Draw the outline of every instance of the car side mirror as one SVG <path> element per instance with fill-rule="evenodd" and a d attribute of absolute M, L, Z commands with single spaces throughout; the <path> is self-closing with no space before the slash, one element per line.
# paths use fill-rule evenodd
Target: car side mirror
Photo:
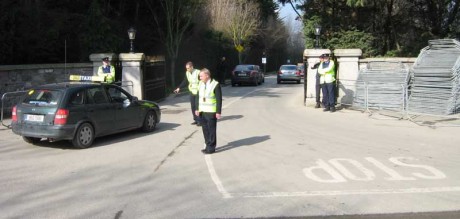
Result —
<path fill-rule="evenodd" d="M 133 101 L 138 101 L 139 100 L 138 97 L 134 96 L 132 96 L 132 101 L 135 102 Z"/>

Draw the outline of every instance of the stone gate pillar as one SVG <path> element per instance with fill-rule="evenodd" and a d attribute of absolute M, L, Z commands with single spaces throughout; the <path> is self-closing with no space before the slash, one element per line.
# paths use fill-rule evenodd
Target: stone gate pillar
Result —
<path fill-rule="evenodd" d="M 358 78 L 359 74 L 359 59 L 362 54 L 362 49 L 334 49 L 334 55 L 337 59 L 338 69 L 337 68 L 338 90 L 338 94 L 337 103 L 344 105 L 351 105 L 353 102 L 353 98 L 355 94 L 356 90 L 356 82 Z"/>
<path fill-rule="evenodd" d="M 89 60 L 93 63 L 93 75 L 97 77 L 97 73 L 98 69 L 102 64 L 102 59 L 105 57 L 109 57 L 110 65 L 114 66 L 115 60 L 116 62 L 118 58 L 116 54 L 112 53 L 97 53 L 93 54 L 90 54 Z M 121 72 L 116 72 L 116 74 L 121 74 Z"/>
<path fill-rule="evenodd" d="M 304 89 L 305 87 L 304 93 L 305 91 L 305 105 L 308 106 L 314 106 L 316 103 L 315 99 L 316 97 L 315 87 L 316 85 L 316 73 L 317 73 L 316 69 L 311 69 L 311 68 L 315 63 L 319 62 L 319 56 L 322 54 L 329 54 L 332 52 L 328 49 L 308 49 L 304 50 L 303 58 L 305 65 L 306 63 L 305 76 L 304 83 L 306 83 Z"/>
<path fill-rule="evenodd" d="M 143 63 L 145 58 L 144 53 L 122 53 L 118 55 L 122 65 L 122 85 L 124 89 L 131 93 L 131 95 L 138 97 L 140 99 L 144 99 L 143 76 Z"/>

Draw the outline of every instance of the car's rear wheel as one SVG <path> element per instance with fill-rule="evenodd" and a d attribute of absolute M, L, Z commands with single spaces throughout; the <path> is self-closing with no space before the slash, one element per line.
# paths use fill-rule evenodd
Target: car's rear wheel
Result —
<path fill-rule="evenodd" d="M 156 127 L 157 121 L 155 113 L 151 111 L 150 111 L 146 114 L 142 128 L 142 131 L 146 132 L 150 132 L 154 130 Z"/>
<path fill-rule="evenodd" d="M 281 80 L 277 80 L 277 84 L 280 84 L 281 82 Z"/>
<path fill-rule="evenodd" d="M 29 137 L 23 136 L 23 140 L 28 143 L 31 144 L 35 144 L 39 142 L 40 142 L 41 138 Z"/>
<path fill-rule="evenodd" d="M 95 138 L 95 134 L 94 129 L 92 125 L 88 123 L 82 123 L 84 124 L 80 125 L 72 141 L 72 143 L 74 147 L 82 149 L 87 148 L 91 146 Z"/>
<path fill-rule="evenodd" d="M 299 80 L 298 79 L 297 84 L 300 84 L 301 81 Z"/>

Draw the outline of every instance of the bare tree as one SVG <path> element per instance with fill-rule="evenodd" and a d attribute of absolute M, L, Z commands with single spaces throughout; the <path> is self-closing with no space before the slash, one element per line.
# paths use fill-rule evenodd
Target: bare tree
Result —
<path fill-rule="evenodd" d="M 208 2 L 208 12 L 210 19 L 210 23 L 212 28 L 223 33 L 224 36 L 232 40 L 234 46 L 238 51 L 240 64 L 242 61 L 242 53 L 244 49 L 249 43 L 252 38 L 256 36 L 260 23 L 260 10 L 259 5 L 256 1 L 238 0 L 213 0 Z"/>
<path fill-rule="evenodd" d="M 184 40 L 185 34 L 190 28 L 192 23 L 192 20 L 199 7 L 203 1 L 201 0 L 190 0 L 186 1 L 180 0 L 145 0 L 149 9 L 158 28 L 160 34 L 161 40 L 165 43 L 167 52 L 170 59 L 171 75 L 171 86 L 173 87 L 176 85 L 175 80 L 175 65 L 178 55 L 181 42 Z M 163 15 L 163 14 L 158 13 L 153 5 L 157 3 L 158 1 L 164 11 L 164 17 L 159 17 Z"/>

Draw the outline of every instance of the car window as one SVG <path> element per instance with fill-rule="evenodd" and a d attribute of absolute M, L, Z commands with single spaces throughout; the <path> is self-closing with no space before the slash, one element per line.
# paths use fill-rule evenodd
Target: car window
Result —
<path fill-rule="evenodd" d="M 107 90 L 111 99 L 115 102 L 122 103 L 123 103 L 128 100 L 129 102 L 129 98 L 128 95 L 123 92 L 120 88 L 116 87 L 108 87 Z"/>
<path fill-rule="evenodd" d="M 23 101 L 24 104 L 32 104 L 40 106 L 52 106 L 57 105 L 58 101 L 60 98 L 63 92 L 56 90 L 36 89 L 38 90 L 30 90 L 26 95 Z"/>
<path fill-rule="evenodd" d="M 254 70 L 254 67 L 251 65 L 238 65 L 237 67 L 236 65 L 235 71 L 241 71 Z"/>
<path fill-rule="evenodd" d="M 75 93 L 71 95 L 69 103 L 72 105 L 83 105 L 84 103 L 85 90 L 80 90 L 82 91 L 75 92 Z"/>
<path fill-rule="evenodd" d="M 296 66 L 294 65 L 285 65 L 281 66 L 280 70 L 296 70 Z"/>
<path fill-rule="evenodd" d="M 98 104 L 108 103 L 108 101 L 106 97 L 102 88 L 100 87 L 96 87 L 88 89 L 89 102 L 91 103 Z"/>

